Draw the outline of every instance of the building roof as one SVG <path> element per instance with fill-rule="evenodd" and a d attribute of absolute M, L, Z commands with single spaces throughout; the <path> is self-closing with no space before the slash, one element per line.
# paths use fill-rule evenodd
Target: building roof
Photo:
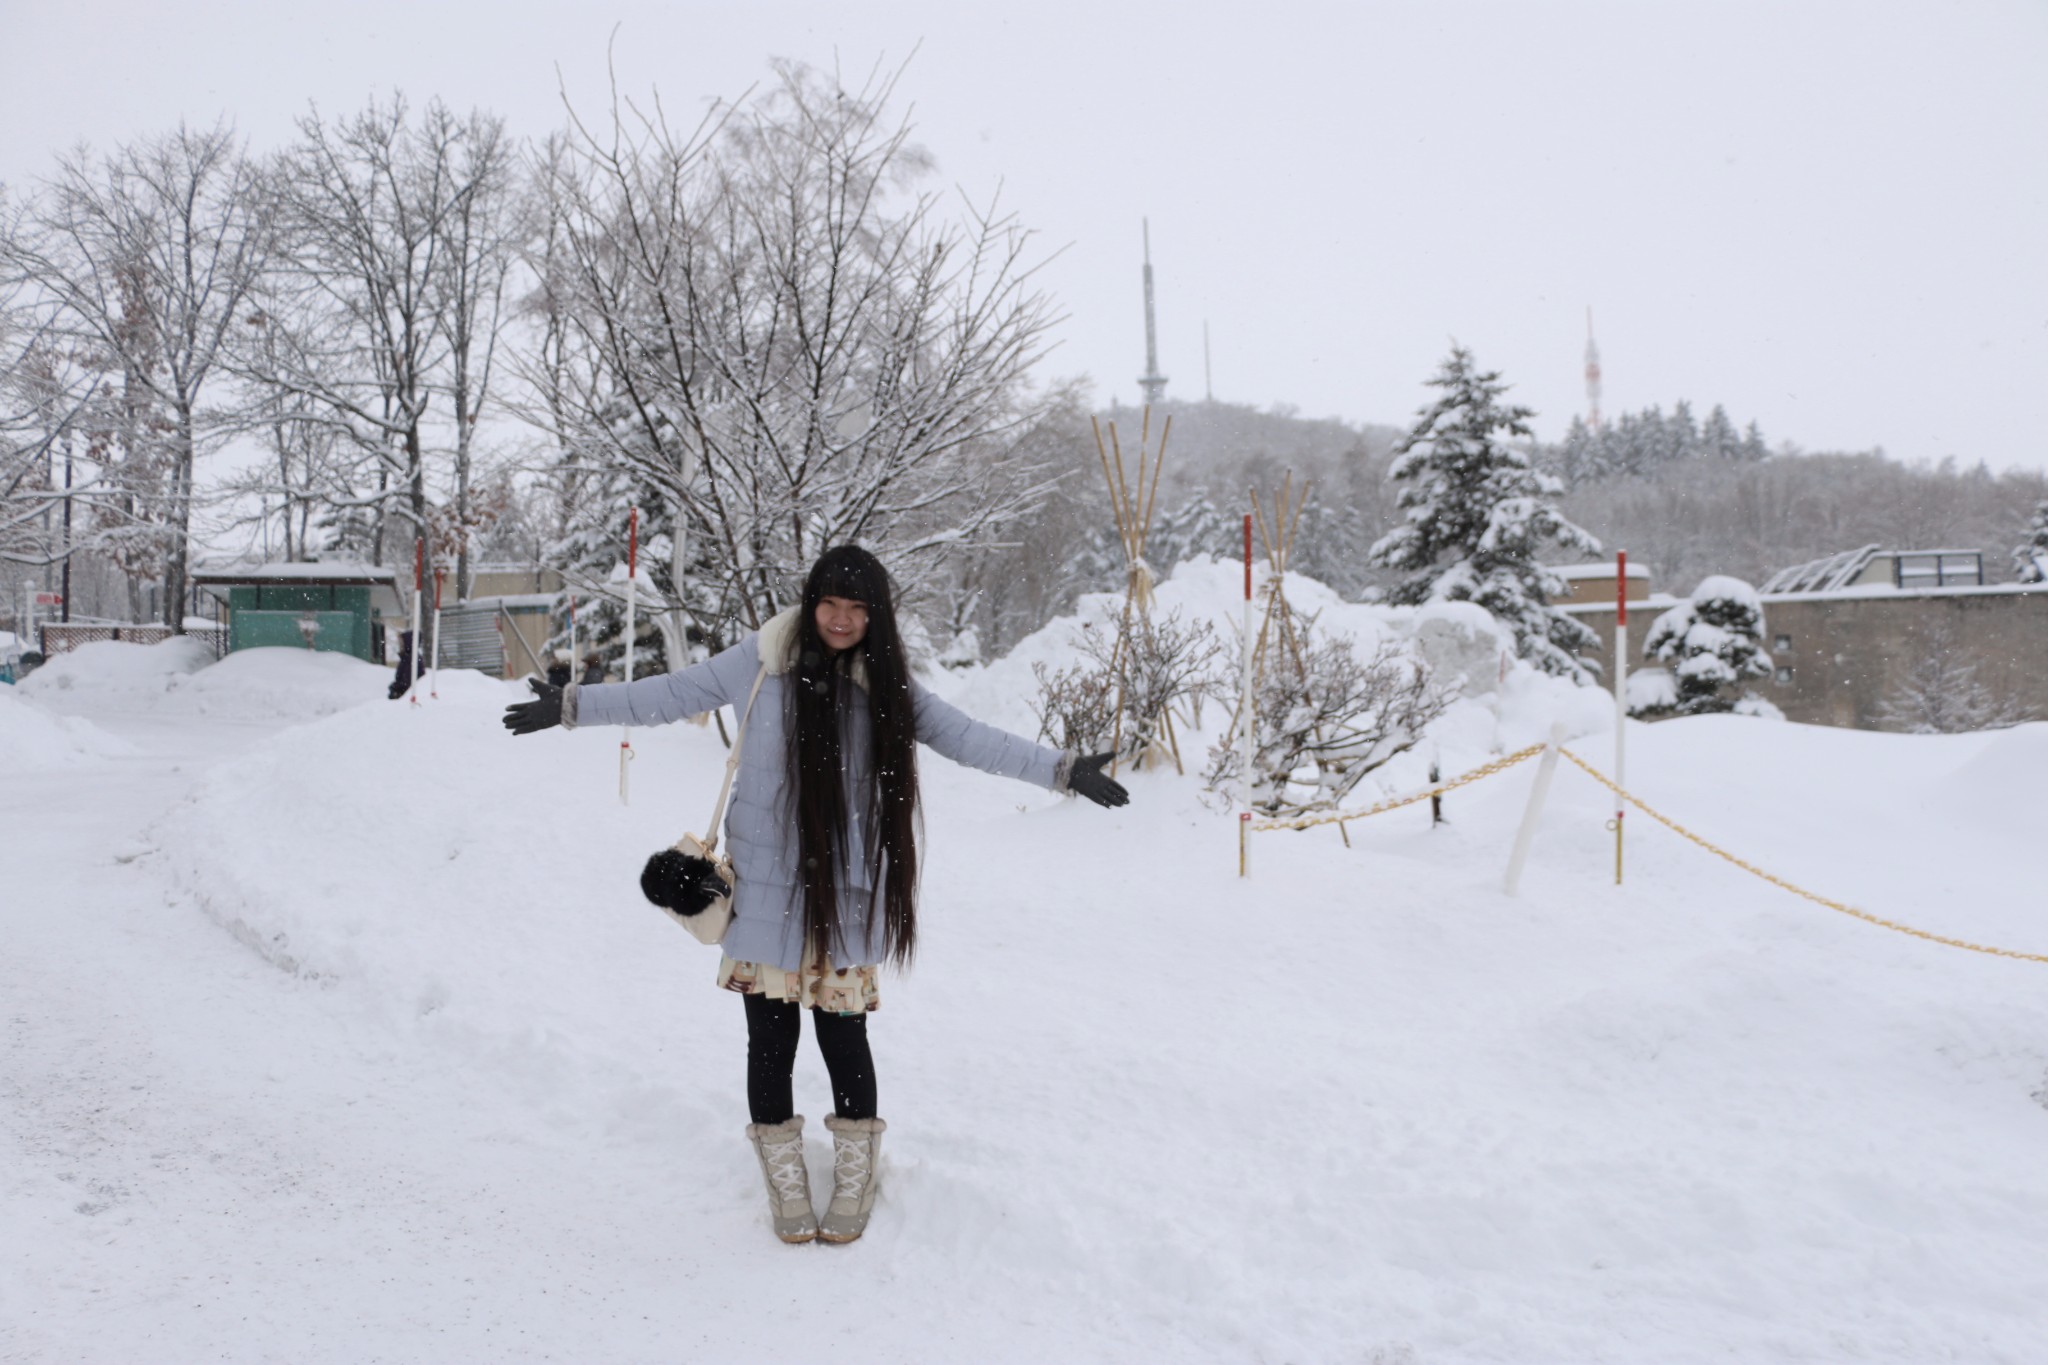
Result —
<path fill-rule="evenodd" d="M 1613 579 L 1616 566 L 1611 562 L 1557 566 L 1546 566 L 1551 572 L 1568 581 L 1588 579 Z M 1630 579 L 1649 579 L 1652 573 L 1646 564 L 1639 562 L 1627 565 L 1626 577 Z"/>
<path fill-rule="evenodd" d="M 321 561 L 317 562 L 272 562 L 253 567 L 226 569 L 206 569 L 195 572 L 191 581 L 198 585 L 262 584 L 396 585 L 396 573 L 393 568 L 345 561 Z"/>

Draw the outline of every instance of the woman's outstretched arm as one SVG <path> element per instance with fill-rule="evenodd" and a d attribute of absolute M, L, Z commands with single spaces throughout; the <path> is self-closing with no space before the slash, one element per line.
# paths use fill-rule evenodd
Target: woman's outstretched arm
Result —
<path fill-rule="evenodd" d="M 912 685 L 918 740 L 954 762 L 1056 791 L 1064 791 L 1072 757 L 975 719 L 913 681 Z"/>
<path fill-rule="evenodd" d="M 626 683 L 571 685 L 563 690 L 562 725 L 566 728 L 613 725 L 642 727 L 669 723 L 743 701 L 749 695 L 759 667 L 758 635 L 751 635 L 711 659 L 674 672 Z"/>

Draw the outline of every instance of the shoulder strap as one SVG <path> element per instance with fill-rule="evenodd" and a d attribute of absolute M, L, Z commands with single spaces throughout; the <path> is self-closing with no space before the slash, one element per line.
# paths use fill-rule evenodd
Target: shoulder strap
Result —
<path fill-rule="evenodd" d="M 707 856 L 715 852 L 719 841 L 725 808 L 735 776 L 747 727 L 755 701 L 768 674 L 768 667 L 764 663 L 757 674 L 730 750 L 724 778 L 703 844 Z"/>

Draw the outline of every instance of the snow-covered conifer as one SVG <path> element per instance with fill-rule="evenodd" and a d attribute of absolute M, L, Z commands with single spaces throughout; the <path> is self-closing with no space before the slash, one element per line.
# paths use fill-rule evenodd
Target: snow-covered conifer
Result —
<path fill-rule="evenodd" d="M 1765 620 L 1760 598 L 1752 585 L 1730 576 L 1714 575 L 1700 581 L 1690 600 L 1659 615 L 1645 642 L 1645 656 L 1666 665 L 1675 684 L 1675 695 L 1668 705 L 1645 707 L 1645 714 L 1696 715 L 1736 710 L 1743 699 L 1730 691 L 1747 680 L 1767 676 L 1771 668 L 1761 643 Z"/>
<path fill-rule="evenodd" d="M 1506 390 L 1497 373 L 1479 371 L 1469 350 L 1456 345 L 1430 385 L 1442 391 L 1398 446 L 1388 476 L 1403 487 L 1398 499 L 1405 521 L 1374 544 L 1369 553 L 1374 563 L 1407 573 L 1389 596 L 1397 605 L 1442 600 L 1473 600 L 1513 631 L 1518 653 L 1546 672 L 1590 682 L 1593 669 L 1577 655 L 1598 639 L 1588 627 L 1549 604 L 1565 585 L 1536 558 L 1540 547 L 1550 541 L 1587 554 L 1599 551 L 1597 540 L 1561 515 L 1550 499 L 1562 492 L 1561 482 L 1534 469 L 1529 454 L 1509 439 L 1530 437 L 1529 409 L 1500 402 Z"/>
<path fill-rule="evenodd" d="M 2037 505 L 2030 522 L 2027 537 L 2013 552 L 2017 581 L 2024 583 L 2037 583 L 2048 582 L 2048 500 L 2043 500 Z"/>
<path fill-rule="evenodd" d="M 1738 458 L 1742 440 L 1722 404 L 1716 404 L 1704 422 L 1700 435 L 1700 453 L 1709 458 L 1719 460 L 1732 460 Z"/>

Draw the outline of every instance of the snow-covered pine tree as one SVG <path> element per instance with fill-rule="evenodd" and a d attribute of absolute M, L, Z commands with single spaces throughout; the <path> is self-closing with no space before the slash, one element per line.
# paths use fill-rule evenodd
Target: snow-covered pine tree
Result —
<path fill-rule="evenodd" d="M 1589 683 L 1595 670 L 1577 654 L 1598 641 L 1587 626 L 1549 604 L 1565 585 L 1537 559 L 1538 549 L 1547 541 L 1589 554 L 1601 548 L 1592 536 L 1562 516 L 1550 499 L 1563 491 L 1561 482 L 1534 469 L 1529 454 L 1509 440 L 1530 438 L 1529 409 L 1500 402 L 1506 389 L 1497 372 L 1479 372 L 1469 350 L 1456 344 L 1430 385 L 1442 391 L 1397 447 L 1388 476 L 1403 487 L 1398 499 L 1406 521 L 1370 547 L 1372 562 L 1408 574 L 1390 593 L 1391 602 L 1408 605 L 1440 600 L 1473 600 L 1513 631 L 1519 654 L 1547 672 Z"/>
<path fill-rule="evenodd" d="M 1216 507 L 1206 487 L 1197 487 L 1179 505 L 1164 513 L 1147 538 L 1147 557 L 1157 575 L 1167 577 L 1184 560 L 1202 554 L 1230 557 L 1238 540 L 1238 527 Z"/>
<path fill-rule="evenodd" d="M 2024 583 L 2048 583 L 2048 499 L 2038 503 L 2030 522 L 2027 537 L 2013 552 L 2017 581 Z"/>
<path fill-rule="evenodd" d="M 1743 700 L 1729 691 L 1747 680 L 1767 676 L 1771 667 L 1761 645 L 1765 618 L 1758 593 L 1750 584 L 1730 576 L 1714 575 L 1700 581 L 1690 600 L 1659 615 L 1645 642 L 1645 656 L 1666 664 L 1676 684 L 1675 702 L 1668 708 L 1655 708 L 1655 714 L 1696 715 L 1736 710 Z"/>
<path fill-rule="evenodd" d="M 1741 438 L 1723 406 L 1717 403 L 1706 418 L 1700 434 L 1700 454 L 1715 460 L 1733 460 L 1739 456 Z"/>

